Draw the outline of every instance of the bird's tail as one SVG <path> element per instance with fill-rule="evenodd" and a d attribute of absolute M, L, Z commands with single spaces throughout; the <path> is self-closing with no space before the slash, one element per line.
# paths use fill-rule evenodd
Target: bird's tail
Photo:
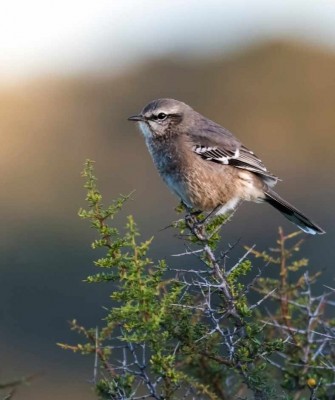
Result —
<path fill-rule="evenodd" d="M 265 192 L 265 201 L 270 204 L 283 214 L 285 217 L 296 225 L 303 231 L 309 234 L 323 234 L 326 232 L 297 209 L 279 196 L 278 194 L 270 189 Z"/>

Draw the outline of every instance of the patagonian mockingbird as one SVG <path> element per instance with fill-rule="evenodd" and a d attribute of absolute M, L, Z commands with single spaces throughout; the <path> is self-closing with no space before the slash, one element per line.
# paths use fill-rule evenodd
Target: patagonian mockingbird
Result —
<path fill-rule="evenodd" d="M 147 104 L 139 115 L 131 116 L 128 120 L 138 122 L 155 165 L 166 184 L 182 201 L 189 208 L 198 211 L 222 214 L 235 209 L 242 201 L 265 202 L 273 206 L 292 222 L 305 232 L 311 234 L 324 234 L 324 230 L 317 225 L 296 208 L 287 202 L 272 190 L 279 178 L 270 173 L 259 158 L 239 141 L 231 132 L 200 114 L 184 103 L 173 99 L 161 98 Z"/>

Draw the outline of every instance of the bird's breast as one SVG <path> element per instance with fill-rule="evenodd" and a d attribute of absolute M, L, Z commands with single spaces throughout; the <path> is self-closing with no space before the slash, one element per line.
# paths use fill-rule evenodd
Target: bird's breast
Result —
<path fill-rule="evenodd" d="M 161 174 L 169 174 L 173 175 L 175 174 L 179 174 L 180 170 L 182 167 L 182 161 L 178 153 L 176 145 L 162 138 L 154 140 L 153 138 L 148 138 L 146 141 L 148 148 L 153 160 L 156 167 Z"/>
<path fill-rule="evenodd" d="M 146 143 L 155 165 L 159 173 L 164 181 L 170 189 L 173 192 L 182 199 L 184 203 L 192 208 L 192 204 L 187 192 L 187 179 L 186 181 L 187 170 L 186 161 L 183 153 L 176 142 L 172 142 L 163 138 L 156 140 L 149 138 Z"/>

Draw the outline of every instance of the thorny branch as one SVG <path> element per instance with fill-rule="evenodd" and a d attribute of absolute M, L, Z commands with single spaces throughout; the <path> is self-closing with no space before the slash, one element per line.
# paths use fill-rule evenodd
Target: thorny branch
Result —
<path fill-rule="evenodd" d="M 146 255 L 150 241 L 138 244 L 135 239 L 139 234 L 132 218 L 128 218 L 126 232 L 123 237 L 117 229 L 109 226 L 107 219 L 114 216 L 124 202 L 124 197 L 105 210 L 102 205 L 101 196 L 95 185 L 92 163 L 87 161 L 86 170 L 89 210 L 80 210 L 80 216 L 90 220 L 101 237 L 94 242 L 94 248 L 107 248 L 107 255 L 95 263 L 105 271 L 89 278 L 89 282 L 113 282 L 112 300 L 117 303 L 107 311 L 106 325 L 101 329 L 87 330 L 77 325 L 75 329 L 87 337 L 90 344 L 62 347 L 94 355 L 93 379 L 101 399 L 122 400 L 138 400 L 142 399 L 171 400 L 179 399 L 216 400 L 248 399 L 250 393 L 255 400 L 278 399 L 284 393 L 297 400 L 309 396 L 310 400 L 335 400 L 328 395 L 333 392 L 335 384 L 335 333 L 334 322 L 326 316 L 326 309 L 335 305 L 329 298 L 335 291 L 332 287 L 328 293 L 314 295 L 312 285 L 317 275 L 301 274 L 299 269 L 306 267 L 308 260 L 292 261 L 292 256 L 301 245 L 302 239 L 290 247 L 286 246 L 298 233 L 285 235 L 280 228 L 278 246 L 270 255 L 251 247 L 232 266 L 228 265 L 234 244 L 224 251 L 220 250 L 218 233 L 224 220 L 205 218 L 205 225 L 198 215 L 191 214 L 171 225 L 187 240 L 185 251 L 173 256 L 201 262 L 201 268 L 189 267 L 176 268 L 168 267 L 165 262 L 153 263 Z M 268 268 L 274 265 L 278 268 L 279 278 L 264 278 L 264 266 Z M 250 255 L 262 259 L 262 265 L 251 272 Z M 300 274 L 298 278 L 291 279 L 293 273 Z M 249 284 L 244 276 L 250 273 Z M 251 297 L 255 291 L 257 298 Z"/>
<path fill-rule="evenodd" d="M 210 244 L 211 237 L 194 217 L 185 220 L 191 234 L 195 236 L 201 248 L 194 250 L 188 247 L 185 252 L 174 256 L 194 256 L 206 265 L 207 269 L 169 268 L 177 274 L 177 278 L 184 286 L 183 294 L 176 303 L 170 305 L 174 307 L 194 312 L 198 319 L 207 325 L 207 331 L 194 342 L 200 346 L 211 338 L 219 337 L 218 352 L 204 349 L 198 349 L 199 362 L 205 369 L 210 361 L 225 368 L 232 368 L 239 372 L 244 382 L 253 392 L 256 400 L 271 398 L 265 388 L 255 386 L 250 380 L 258 361 L 262 360 L 286 374 L 289 368 L 303 368 L 303 374 L 307 376 L 310 370 L 328 370 L 335 374 L 335 367 L 331 362 L 325 362 L 321 365 L 311 365 L 315 360 L 323 356 L 330 346 L 334 346 L 335 334 L 330 327 L 323 326 L 322 331 L 315 330 L 320 324 L 325 305 L 331 292 L 321 296 L 313 297 L 308 273 L 303 274 L 305 291 L 301 293 L 309 300 L 304 304 L 289 297 L 288 271 L 287 260 L 290 254 L 285 245 L 286 238 L 280 229 L 280 284 L 266 293 L 249 307 L 250 311 L 257 309 L 268 299 L 279 300 L 282 324 L 275 316 L 268 320 L 260 321 L 264 327 L 272 327 L 281 332 L 282 342 L 302 349 L 301 363 L 294 363 L 285 352 L 277 353 L 283 358 L 284 364 L 271 358 L 272 351 L 264 349 L 259 353 L 249 353 L 250 362 L 242 361 L 239 353 L 248 339 L 247 327 L 248 321 L 237 307 L 239 299 L 248 293 L 256 285 L 262 274 L 261 270 L 244 289 L 242 293 L 234 293 L 229 279 L 254 250 L 253 246 L 227 271 L 225 265 L 220 264 L 221 258 L 217 257 Z M 163 377 L 152 378 L 145 343 L 135 345 L 128 342 L 122 348 L 122 359 L 119 366 L 113 365 L 113 371 L 125 376 L 134 376 L 137 382 L 130 395 L 120 391 L 118 400 L 136 400 L 150 398 L 163 400 L 159 385 Z M 291 317 L 290 307 L 294 307 L 306 313 L 307 323 L 304 329 L 295 327 Z M 192 304 L 184 304 L 184 298 L 187 293 L 197 293 L 197 300 Z M 222 399 L 226 397 L 222 382 L 216 382 L 216 391 Z M 315 400 L 320 382 L 315 387 L 309 386 L 310 398 Z M 304 335 L 307 341 L 303 345 L 296 335 Z M 182 398 L 186 398 L 193 389 L 189 385 Z M 183 342 L 178 341 L 174 352 L 175 356 Z M 147 388 L 148 394 L 142 396 L 137 394 L 143 391 L 143 387 Z M 298 399 L 304 386 L 297 391 L 294 398 Z M 100 357 L 101 361 L 107 363 L 104 359 Z M 99 355 L 98 347 L 95 354 Z M 180 367 L 185 363 L 181 360 Z M 116 347 L 111 346 L 115 351 Z"/>

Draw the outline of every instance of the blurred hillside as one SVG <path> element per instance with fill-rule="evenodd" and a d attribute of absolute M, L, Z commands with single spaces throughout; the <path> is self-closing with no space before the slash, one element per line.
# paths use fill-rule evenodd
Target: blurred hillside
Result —
<path fill-rule="evenodd" d="M 174 97 L 185 101 L 204 114 L 227 127 L 259 154 L 271 170 L 288 180 L 283 189 L 289 191 L 290 177 L 296 187 L 298 181 L 304 186 L 307 173 L 325 182 L 327 167 L 331 167 L 333 150 L 331 145 L 335 126 L 334 106 L 335 102 L 335 55 L 287 43 L 276 43 L 262 46 L 228 59 L 203 62 L 161 60 L 115 78 L 93 78 L 46 80 L 29 84 L 14 91 L 1 92 L 0 127 L 3 140 L 0 161 L 3 173 L 1 178 L 7 188 L 2 199 L 3 208 L 22 213 L 24 218 L 40 213 L 59 212 L 58 218 L 64 216 L 63 207 L 56 211 L 52 202 L 64 202 L 64 206 L 72 207 L 63 196 L 65 187 L 71 198 L 78 189 L 74 184 L 78 177 L 78 168 L 86 156 L 98 159 L 101 168 L 105 168 L 104 175 L 116 192 L 132 189 L 134 182 L 142 181 L 148 172 L 152 178 L 156 176 L 145 152 L 141 137 L 134 132 L 134 128 L 125 120 L 128 115 L 138 111 L 150 100 L 157 97 Z M 294 191 L 290 196 L 299 198 L 299 191 Z M 12 212 L 7 212 L 4 219 L 11 218 Z M 298 179 L 293 179 L 292 174 L 296 174 Z M 149 186 L 152 191 L 156 191 L 154 186 Z"/>
<path fill-rule="evenodd" d="M 24 389 L 18 399 L 34 399 L 38 395 L 42 399 L 90 398 L 87 383 L 93 368 L 71 355 L 61 353 L 55 346 L 55 342 L 69 340 L 66 321 L 74 317 L 82 317 L 82 322 L 94 324 L 101 317 L 95 314 L 103 294 L 80 282 L 91 269 L 88 258 L 92 258 L 88 245 L 90 231 L 76 216 L 77 210 L 83 203 L 82 181 L 79 173 L 87 156 L 97 161 L 97 173 L 105 199 L 135 190 L 134 201 L 127 206 L 127 212 L 133 213 L 145 234 L 155 233 L 164 244 L 156 248 L 154 256 L 165 257 L 184 245 L 172 238 L 172 232 L 157 233 L 160 228 L 169 224 L 175 217 L 173 209 L 177 201 L 164 186 L 153 167 L 142 137 L 126 119 L 137 112 L 149 101 L 158 97 L 172 97 L 187 102 L 198 111 L 228 128 L 261 158 L 270 170 L 285 181 L 277 186 L 279 192 L 327 230 L 327 236 L 309 239 L 304 251 L 316 269 L 328 268 L 324 275 L 329 285 L 333 285 L 332 261 L 335 230 L 332 207 L 335 199 L 334 157 L 335 135 L 335 55 L 296 43 L 274 42 L 223 59 L 199 60 L 163 59 L 144 65 L 118 76 L 45 78 L 13 89 L 0 90 L 0 131 L 1 135 L 0 158 L 2 194 L 0 199 L 1 221 L 2 278 L 0 282 L 0 304 L 7 306 L 1 311 L 3 326 L 0 338 L 8 359 L 4 364 L 21 373 L 30 373 L 38 369 L 44 372 L 40 382 L 35 381 L 29 390 Z M 270 207 L 245 204 L 224 232 L 225 243 L 241 238 L 243 244 L 257 243 L 258 249 L 267 246 L 275 238 L 277 226 L 282 225 L 287 231 L 295 229 Z M 67 376 L 66 395 L 59 382 L 65 382 L 57 376 Z M 9 357 L 14 348 L 16 357 Z"/>

